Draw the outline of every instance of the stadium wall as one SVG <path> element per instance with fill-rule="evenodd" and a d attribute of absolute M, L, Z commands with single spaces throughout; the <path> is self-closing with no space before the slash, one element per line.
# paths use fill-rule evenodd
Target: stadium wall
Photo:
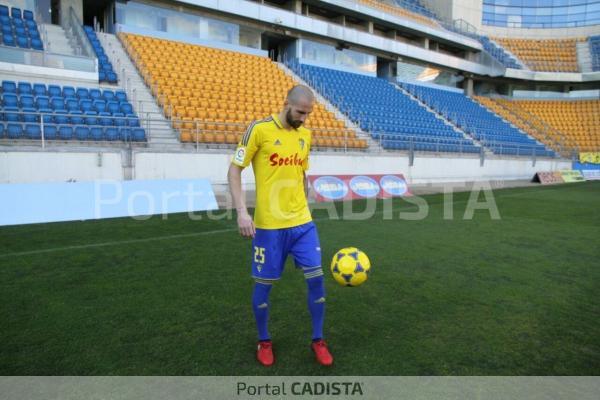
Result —
<path fill-rule="evenodd" d="M 480 166 L 480 158 L 452 157 L 429 155 L 416 155 L 413 166 L 409 166 L 409 158 L 405 155 L 393 155 L 329 154 L 315 153 L 311 159 L 310 174 L 363 174 L 402 173 L 412 184 L 450 182 L 496 180 L 529 179 L 538 171 L 552 171 L 571 168 L 571 162 L 567 160 L 538 159 L 534 165 L 532 159 L 489 158 Z M 100 152 L 16 151 L 0 153 L 0 183 L 64 182 L 68 181 L 123 180 L 130 169 L 126 167 L 128 158 L 126 151 L 115 150 Z M 232 155 L 228 153 L 175 153 L 138 151 L 133 153 L 133 178 L 146 180 L 165 179 L 186 179 L 207 178 L 214 184 L 217 191 L 226 188 L 226 172 Z M 244 172 L 244 181 L 247 187 L 253 187 L 254 182 L 250 168 Z"/>
<path fill-rule="evenodd" d="M 112 152 L 44 152 L 40 151 L 24 152 L 0 152 L 0 183 L 21 183 L 54 182 L 106 180 L 123 180 L 122 156 L 120 150 Z"/>

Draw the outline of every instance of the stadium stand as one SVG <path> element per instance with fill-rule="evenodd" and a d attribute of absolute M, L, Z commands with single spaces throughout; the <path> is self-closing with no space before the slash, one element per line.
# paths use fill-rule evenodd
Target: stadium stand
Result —
<path fill-rule="evenodd" d="M 592 65 L 592 71 L 600 71 L 600 35 L 597 36 L 590 36 L 588 39 L 590 49 Z"/>
<path fill-rule="evenodd" d="M 555 151 L 560 154 L 566 156 L 571 156 L 573 150 L 577 148 L 577 143 L 549 125 L 539 118 L 523 109 L 513 102 L 504 100 L 500 98 L 494 98 L 479 96 L 474 96 L 474 99 L 487 108 L 507 121 L 520 129 Z"/>
<path fill-rule="evenodd" d="M 434 20 L 438 20 L 438 18 L 431 10 L 426 7 L 418 0 L 394 0 L 395 4 L 400 7 L 419 14 Z"/>
<path fill-rule="evenodd" d="M 495 100 L 510 107 L 517 110 L 521 109 L 530 115 L 533 115 L 560 132 L 581 152 L 595 152 L 600 151 L 600 100 L 519 100 L 498 99 Z"/>
<path fill-rule="evenodd" d="M 405 83 L 400 83 L 402 87 L 423 102 L 491 150 L 494 154 L 511 155 L 531 155 L 544 156 L 552 157 L 556 154 L 522 132 L 476 102 L 461 93 L 434 88 Z"/>
<path fill-rule="evenodd" d="M 545 39 L 541 40 L 527 39 L 519 39 L 497 38 L 491 38 L 507 49 L 522 61 L 532 70 L 536 71 L 559 72 L 579 72 L 576 44 L 583 39 Z"/>
<path fill-rule="evenodd" d="M 485 50 L 497 60 L 502 63 L 505 67 L 509 68 L 518 69 L 523 69 L 516 59 L 510 55 L 501 47 L 497 45 L 491 40 L 486 36 L 477 36 L 478 40 L 483 46 Z"/>
<path fill-rule="evenodd" d="M 225 144 L 236 144 L 250 122 L 255 119 L 261 119 L 279 110 L 287 92 L 296 82 L 268 58 L 161 39 L 122 33 L 120 37 L 127 51 L 153 92 L 167 117 L 171 119 L 174 128 L 179 129 L 181 142 L 195 142 Z M 367 141 L 356 137 L 355 131 L 345 128 L 345 122 L 340 120 L 321 103 L 317 103 L 306 125 L 313 130 L 315 146 L 325 147 L 362 149 L 367 147 Z"/>
<path fill-rule="evenodd" d="M 146 134 L 124 91 L 120 90 L 116 91 L 96 88 L 86 88 L 37 83 L 19 82 L 4 80 L 1 87 L 2 98 L 0 138 L 5 137 L 9 139 L 42 139 L 42 129 L 46 140 L 65 140 L 118 141 L 116 140 L 142 142 L 146 141 Z"/>
<path fill-rule="evenodd" d="M 437 22 L 431 18 L 395 5 L 393 5 L 376 0 L 359 0 L 359 4 L 360 3 L 390 14 L 415 21 L 424 25 L 439 28 L 440 26 Z"/>
<path fill-rule="evenodd" d="M 391 149 L 427 151 L 479 153 L 480 149 L 458 132 L 397 89 L 387 81 L 379 78 L 302 64 L 293 64 L 289 66 L 306 81 L 320 90 L 321 94 L 360 126 L 364 131 L 368 131 L 374 139 L 380 140 L 383 148 Z"/>
<path fill-rule="evenodd" d="M 106 54 L 103 47 L 100 42 L 95 32 L 92 27 L 88 26 L 84 26 L 84 31 L 86 34 L 98 59 L 99 71 L 99 82 L 117 83 L 118 79 L 117 75 L 114 71 L 112 64 Z"/>
<path fill-rule="evenodd" d="M 29 10 L 22 10 L 16 7 L 12 7 L 9 14 L 9 7 L 5 5 L 0 5 L 0 44 L 6 46 L 37 50 L 41 51 L 45 50 L 43 44 L 33 12 Z"/>

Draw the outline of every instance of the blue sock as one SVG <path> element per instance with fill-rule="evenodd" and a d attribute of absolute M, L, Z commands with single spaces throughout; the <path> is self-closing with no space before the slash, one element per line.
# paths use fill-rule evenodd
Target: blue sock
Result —
<path fill-rule="evenodd" d="M 317 270 L 313 270 L 305 273 L 306 280 L 308 288 L 308 297 L 307 295 L 308 306 L 312 321 L 313 333 L 312 339 L 314 340 L 323 338 L 323 328 L 325 308 L 325 292 L 323 274 L 322 269 L 320 268 Z"/>
<path fill-rule="evenodd" d="M 270 340 L 270 336 L 268 332 L 268 318 L 269 314 L 268 309 L 269 305 L 268 301 L 271 288 L 272 288 L 272 284 L 267 284 L 256 282 L 254 288 L 252 300 L 252 305 L 257 326 L 258 332 L 258 337 L 259 341 L 266 340 Z"/>

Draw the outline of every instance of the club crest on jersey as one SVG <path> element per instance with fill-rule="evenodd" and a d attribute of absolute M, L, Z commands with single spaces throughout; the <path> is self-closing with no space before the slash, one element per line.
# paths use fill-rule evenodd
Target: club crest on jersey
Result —
<path fill-rule="evenodd" d="M 304 139 L 300 138 L 299 140 L 299 144 L 302 151 L 304 148 L 305 143 Z"/>
<path fill-rule="evenodd" d="M 274 141 L 274 145 L 278 146 L 276 145 L 280 145 L 282 144 L 280 140 L 279 139 L 276 139 L 275 143 Z"/>
<path fill-rule="evenodd" d="M 236 152 L 234 159 L 235 161 L 239 163 L 243 163 L 245 159 L 245 147 L 240 147 Z"/>

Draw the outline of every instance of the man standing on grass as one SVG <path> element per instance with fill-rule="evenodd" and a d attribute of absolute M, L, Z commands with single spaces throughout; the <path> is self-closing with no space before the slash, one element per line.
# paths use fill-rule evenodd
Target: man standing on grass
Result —
<path fill-rule="evenodd" d="M 302 126 L 306 119 L 312 111 L 315 99 L 310 88 L 298 84 L 288 92 L 282 111 L 250 125 L 239 143 L 228 172 L 229 186 L 237 212 L 237 221 L 240 234 L 245 237 L 252 237 L 253 254 L 252 275 L 255 281 L 252 304 L 258 330 L 258 340 L 257 359 L 262 365 L 271 366 L 274 362 L 271 338 L 268 331 L 269 295 L 274 282 L 280 279 L 288 254 L 292 254 L 297 267 L 302 269 L 308 286 L 308 306 L 312 321 L 313 335 L 311 347 L 319 364 L 332 365 L 333 359 L 323 338 L 325 295 L 319 238 L 307 204 L 307 182 L 305 172 L 308 168 L 312 132 Z M 253 221 L 247 210 L 241 184 L 241 171 L 252 162 L 256 185 L 256 207 Z"/>

